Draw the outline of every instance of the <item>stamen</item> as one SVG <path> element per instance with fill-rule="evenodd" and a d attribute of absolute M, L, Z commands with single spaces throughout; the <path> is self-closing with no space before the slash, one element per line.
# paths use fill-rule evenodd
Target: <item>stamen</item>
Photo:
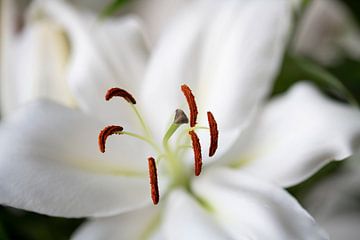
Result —
<path fill-rule="evenodd" d="M 128 102 L 132 104 L 136 104 L 136 100 L 135 99 L 130 93 L 123 89 L 117 88 L 112 88 L 108 90 L 105 97 L 106 101 L 108 101 L 114 97 L 121 97 L 125 99 Z"/>
<path fill-rule="evenodd" d="M 151 197 L 154 205 L 157 205 L 159 201 L 159 192 L 157 174 L 157 170 L 155 160 L 153 157 L 149 157 L 148 160 L 148 164 L 150 180 L 151 192 Z"/>
<path fill-rule="evenodd" d="M 103 129 L 100 133 L 98 137 L 98 144 L 101 152 L 104 153 L 105 151 L 105 146 L 107 138 L 111 135 L 119 132 L 123 131 L 123 127 L 119 126 L 111 125 L 113 126 L 108 126 Z"/>
<path fill-rule="evenodd" d="M 218 134 L 219 134 L 218 130 L 217 123 L 212 113 L 209 111 L 207 114 L 210 131 L 210 142 L 209 153 L 209 157 L 212 157 L 215 153 L 218 147 Z"/>
<path fill-rule="evenodd" d="M 198 176 L 200 175 L 202 168 L 202 158 L 200 141 L 195 131 L 189 131 L 189 135 L 191 136 L 193 150 L 194 152 L 195 165 L 194 163 L 195 169 L 195 175 Z"/>
<path fill-rule="evenodd" d="M 191 89 L 185 84 L 181 86 L 181 89 L 186 98 L 187 102 L 189 106 L 190 112 L 190 126 L 193 127 L 196 125 L 197 116 L 198 112 L 196 103 L 194 95 L 193 96 Z"/>

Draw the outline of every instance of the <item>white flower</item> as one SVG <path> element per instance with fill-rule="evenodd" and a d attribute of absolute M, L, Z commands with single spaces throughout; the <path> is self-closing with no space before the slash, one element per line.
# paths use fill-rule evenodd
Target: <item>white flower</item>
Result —
<path fill-rule="evenodd" d="M 6 205 L 51 215 L 70 217 L 95 217 L 75 234 L 74 239 L 297 239 L 328 239 L 306 211 L 282 188 L 299 183 L 329 161 L 348 157 L 352 152 L 360 135 L 360 115 L 358 111 L 346 105 L 329 100 L 321 95 L 310 83 L 300 83 L 288 93 L 273 100 L 266 101 L 281 62 L 290 26 L 292 8 L 287 0 L 216 1 L 202 0 L 194 2 L 181 12 L 168 27 L 152 56 L 146 72 L 145 81 L 141 81 L 147 56 L 139 26 L 132 21 L 98 30 L 97 24 L 88 25 L 88 20 L 61 2 L 50 1 L 39 6 L 47 15 L 69 30 L 71 45 L 73 49 L 72 68 L 68 77 L 71 89 L 79 104 L 79 109 L 75 110 L 50 102 L 41 102 L 27 106 L 2 124 L 0 132 L 0 203 Z M 199 125 L 205 125 L 204 116 L 207 110 L 212 111 L 218 122 L 220 134 L 219 149 L 213 158 L 204 157 L 204 167 L 200 176 L 194 177 L 192 151 L 182 151 L 182 140 L 188 139 L 186 134 L 168 143 L 179 151 L 169 158 L 169 150 L 164 158 L 158 158 L 157 149 L 125 134 L 109 138 L 105 155 L 98 152 L 97 139 L 99 130 L 105 125 L 114 124 L 123 126 L 125 130 L 142 134 L 136 116 L 126 102 L 113 101 L 106 103 L 102 97 L 109 87 L 121 87 L 131 92 L 137 101 L 136 108 L 144 113 L 143 118 L 153 135 L 152 141 L 163 151 L 160 140 L 171 123 L 175 109 L 188 107 L 179 87 L 185 83 L 192 87 L 199 107 Z M 156 157 L 161 198 L 158 206 L 151 205 L 147 161 L 148 156 Z M 205 156 L 207 152 L 208 132 L 197 128 Z M 96 52 L 99 41 L 102 51 Z"/>

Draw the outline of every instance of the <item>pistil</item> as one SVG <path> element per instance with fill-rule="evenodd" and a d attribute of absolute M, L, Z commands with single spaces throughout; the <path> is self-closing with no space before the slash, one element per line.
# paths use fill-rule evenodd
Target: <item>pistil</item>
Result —
<path fill-rule="evenodd" d="M 210 138 L 209 157 L 214 155 L 218 146 L 218 137 L 219 133 L 216 120 L 211 112 L 207 112 L 209 127 L 197 126 L 197 119 L 198 111 L 194 95 L 188 85 L 182 85 L 181 89 L 185 97 L 189 107 L 190 117 L 190 121 L 182 109 L 176 109 L 174 120 L 164 135 L 162 142 L 162 146 L 158 145 L 152 136 L 150 130 L 136 106 L 136 100 L 130 93 L 123 89 L 119 88 L 112 88 L 107 91 L 105 98 L 107 102 L 114 97 L 120 97 L 127 101 L 130 105 L 138 119 L 144 131 L 143 135 L 126 131 L 124 131 L 123 127 L 114 125 L 106 127 L 100 132 L 98 139 L 100 151 L 104 154 L 105 150 L 106 141 L 109 136 L 114 134 L 125 135 L 139 139 L 151 145 L 157 151 L 157 161 L 152 157 L 148 157 L 148 165 L 152 200 L 155 205 L 159 203 L 159 193 L 157 167 L 156 164 L 162 159 L 166 159 L 167 166 L 172 178 L 171 187 L 180 186 L 185 188 L 189 188 L 189 183 L 190 179 L 189 174 L 185 165 L 180 159 L 182 158 L 181 150 L 192 148 L 194 155 L 194 170 L 196 177 L 201 174 L 203 163 L 200 140 L 195 131 L 200 129 L 204 129 L 210 131 Z M 169 142 L 181 126 L 187 124 L 191 126 L 183 129 L 186 131 L 178 134 L 177 143 L 174 150 Z M 191 140 L 191 145 L 187 142 L 182 141 L 188 132 Z"/>

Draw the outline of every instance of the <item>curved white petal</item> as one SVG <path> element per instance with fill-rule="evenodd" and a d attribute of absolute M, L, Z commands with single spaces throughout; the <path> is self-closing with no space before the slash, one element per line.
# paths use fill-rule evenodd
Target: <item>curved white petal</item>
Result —
<path fill-rule="evenodd" d="M 331 239 L 338 240 L 344 239 L 351 240 L 356 240 L 360 234 L 359 226 L 360 222 L 359 186 L 360 180 L 360 173 L 359 156 L 357 153 L 341 167 L 341 169 L 318 183 L 306 194 L 304 201 L 304 205 L 324 229 L 328 232 Z"/>
<path fill-rule="evenodd" d="M 11 90 L 12 96 L 7 96 L 19 106 L 34 99 L 45 98 L 45 97 L 70 106 L 76 105 L 66 80 L 66 75 L 68 55 L 70 50 L 65 36 L 62 30 L 57 24 L 44 21 L 27 24 L 23 32 L 19 33 L 14 44 L 14 52 L 11 70 L 12 77 L 9 81 L 13 82 L 13 86 Z"/>
<path fill-rule="evenodd" d="M 206 240 L 232 239 L 216 223 L 212 218 L 210 214 L 204 210 L 200 204 L 187 193 L 182 190 L 176 190 L 171 193 L 166 204 L 165 213 L 162 230 L 166 239 L 181 240 L 185 239 L 189 240 L 208 239 Z"/>
<path fill-rule="evenodd" d="M 154 238 L 154 234 L 156 236 L 157 227 L 160 222 L 160 215 L 159 210 L 157 206 L 150 206 L 150 207 L 133 211 L 116 216 L 112 217 L 91 219 L 80 227 L 75 233 L 72 237 L 72 240 L 120 240 L 151 239 L 156 240 L 163 239 L 158 237 Z"/>
<path fill-rule="evenodd" d="M 159 135 L 164 132 L 176 109 L 180 107 L 188 108 L 185 104 L 184 97 L 181 92 L 180 87 L 183 83 L 191 83 L 190 87 L 195 87 L 197 75 L 196 71 L 198 62 L 198 53 L 208 20 L 212 17 L 215 7 L 220 4 L 213 0 L 207 1 L 201 0 L 193 2 L 183 9 L 173 20 L 166 29 L 152 55 L 145 77 L 141 99 L 144 109 L 149 121 Z"/>
<path fill-rule="evenodd" d="M 129 113 L 127 105 L 116 101 L 107 104 L 104 99 L 107 90 L 112 87 L 119 87 L 124 88 L 133 93 L 136 98 L 144 70 L 148 55 L 148 51 L 141 27 L 138 19 L 132 16 L 120 19 L 113 19 L 99 20 L 95 13 L 81 12 L 62 1 L 45 1 L 39 3 L 33 7 L 32 16 L 36 19 L 37 14 L 42 14 L 46 16 L 46 21 L 52 21 L 62 26 L 65 33 L 69 39 L 71 50 L 69 58 L 68 75 L 67 75 L 70 87 L 78 101 L 81 108 L 87 112 L 95 115 L 103 119 L 110 120 L 116 119 L 123 120 Z"/>
<path fill-rule="evenodd" d="M 184 10 L 170 25 L 157 47 L 151 60 L 146 76 L 142 100 L 150 120 L 162 128 L 155 131 L 162 132 L 167 124 L 175 109 L 181 107 L 187 109 L 186 102 L 180 90 L 181 84 L 188 83 L 193 90 L 200 108 L 200 118 L 204 118 L 206 109 L 213 111 L 219 123 L 220 129 L 224 132 L 244 125 L 259 104 L 267 94 L 281 62 L 291 22 L 291 4 L 284 0 L 264 1 L 237 1 L 228 0 L 224 1 L 197 1 Z M 152 111 L 156 105 L 156 112 Z"/>
<path fill-rule="evenodd" d="M 226 230 L 233 239 L 275 239 L 279 240 L 296 239 L 318 240 L 328 239 L 321 229 L 319 229 L 312 217 L 300 206 L 298 202 L 282 189 L 274 185 L 267 183 L 246 175 L 245 172 L 227 169 L 212 169 L 207 171 L 193 182 L 192 189 L 200 198 L 205 200 L 212 210 L 212 214 L 221 227 Z"/>
<path fill-rule="evenodd" d="M 143 19 L 147 32 L 149 35 L 152 44 L 156 44 L 164 28 L 171 18 L 187 4 L 188 4 L 193 0 L 142 0 L 140 1 L 135 1 L 129 2 L 129 11 L 137 15 Z"/>
<path fill-rule="evenodd" d="M 228 5 L 222 8 L 220 13 L 216 15 L 205 41 L 200 66 L 201 71 L 199 76 L 201 93 L 200 102 L 202 109 L 211 110 L 216 117 L 221 131 L 237 128 L 245 124 L 259 104 L 263 101 L 271 89 L 272 83 L 281 65 L 283 54 L 287 41 L 287 37 L 290 31 L 292 7 L 289 1 L 279 0 L 264 1 L 260 0 L 253 1 L 229 1 Z"/>
<path fill-rule="evenodd" d="M 349 156 L 359 147 L 360 135 L 360 111 L 347 105 L 338 103 L 322 96 L 318 90 L 309 83 L 299 83 L 287 94 L 272 101 L 265 107 L 258 120 L 254 124 L 254 131 L 246 141 L 248 145 L 244 147 L 239 156 L 232 156 L 237 158 L 240 162 L 244 160 L 249 162 L 243 168 L 260 177 L 270 180 L 282 186 L 290 186 L 299 183 L 314 173 L 322 166 L 332 160 L 341 160 Z"/>
<path fill-rule="evenodd" d="M 360 59 L 360 32 L 355 20 L 344 2 L 336 0 L 317 0 L 312 2 L 301 20 L 294 44 L 294 50 L 298 53 L 310 57 L 323 64 L 335 64 L 342 58 L 345 53 L 353 58 Z"/>
<path fill-rule="evenodd" d="M 115 137 L 111 142 L 108 151 L 115 154 L 102 155 L 98 153 L 97 136 L 101 124 L 85 115 L 49 102 L 43 102 L 28 106 L 3 123 L 0 128 L 0 194 L 0 204 L 7 205 L 50 215 L 69 217 L 98 216 L 108 216 L 142 206 L 150 202 L 146 162 L 146 157 L 137 159 L 137 155 L 129 156 L 128 151 L 130 143 L 120 142 L 115 146 L 110 146 L 115 143 Z M 141 155 L 142 151 L 139 147 L 137 151 Z"/>

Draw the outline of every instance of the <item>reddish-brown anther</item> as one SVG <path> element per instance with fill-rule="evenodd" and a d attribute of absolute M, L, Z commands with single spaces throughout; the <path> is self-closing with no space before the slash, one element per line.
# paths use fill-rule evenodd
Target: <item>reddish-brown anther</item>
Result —
<path fill-rule="evenodd" d="M 181 89 L 186 98 L 190 111 L 190 126 L 193 127 L 196 125 L 198 111 L 194 95 L 192 93 L 191 89 L 185 84 L 181 86 Z"/>
<path fill-rule="evenodd" d="M 218 135 L 219 135 L 217 123 L 212 113 L 209 111 L 207 114 L 210 131 L 210 142 L 209 153 L 209 157 L 212 157 L 215 153 L 218 147 Z"/>
<path fill-rule="evenodd" d="M 132 104 L 136 104 L 136 100 L 135 99 L 130 93 L 123 89 L 119 88 L 112 88 L 108 90 L 105 97 L 106 101 L 108 101 L 112 98 L 116 96 L 117 97 L 121 97 L 125 99 L 128 102 Z"/>
<path fill-rule="evenodd" d="M 155 160 L 153 157 L 149 157 L 148 160 L 149 175 L 150 179 L 151 195 L 152 200 L 154 205 L 157 205 L 159 201 L 159 190 L 158 185 L 157 170 Z"/>
<path fill-rule="evenodd" d="M 101 152 L 104 153 L 105 151 L 105 146 L 107 138 L 111 135 L 117 132 L 121 132 L 123 129 L 123 127 L 119 126 L 111 125 L 113 126 L 108 126 L 103 129 L 100 133 L 98 137 L 98 144 Z"/>
<path fill-rule="evenodd" d="M 198 176 L 200 175 L 202 168 L 202 158 L 200 141 L 195 131 L 189 131 L 189 135 L 191 136 L 193 150 L 194 152 L 194 156 L 195 164 L 194 162 L 195 170 L 195 175 Z"/>

